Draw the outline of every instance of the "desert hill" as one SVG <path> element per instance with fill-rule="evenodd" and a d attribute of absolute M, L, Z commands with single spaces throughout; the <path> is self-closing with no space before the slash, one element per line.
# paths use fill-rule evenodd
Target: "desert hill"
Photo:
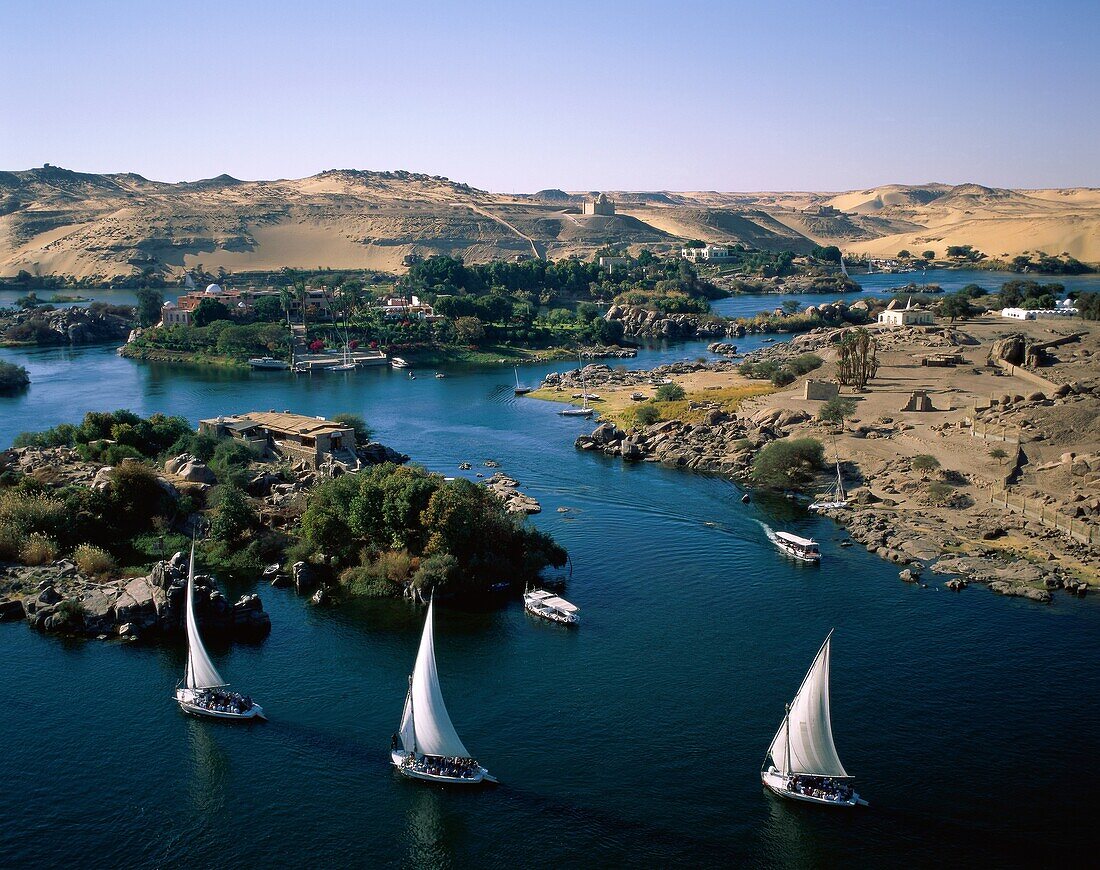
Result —
<path fill-rule="evenodd" d="M 592 193 L 549 189 L 526 195 L 498 195 L 441 177 L 403 171 L 330 170 L 304 179 L 242 180 L 226 175 L 192 182 L 162 183 L 132 173 L 102 174 L 81 173 L 49 165 L 31 170 L 0 173 L 0 277 L 20 271 L 110 277 L 152 267 L 172 274 L 197 265 L 239 271 L 326 267 L 400 270 L 406 255 L 453 254 L 474 262 L 496 258 L 586 256 L 609 244 L 670 251 L 689 238 L 803 252 L 818 244 L 837 244 L 845 250 L 888 256 L 903 248 L 944 252 L 948 244 L 969 244 L 993 257 L 1041 250 L 1050 254 L 1068 253 L 1087 262 L 1100 262 L 1100 190 L 1085 188 L 1027 191 L 990 188 L 979 185 L 890 185 L 849 192 L 726 192 L 608 191 L 617 206 L 615 215 L 583 215 L 583 203 Z"/>

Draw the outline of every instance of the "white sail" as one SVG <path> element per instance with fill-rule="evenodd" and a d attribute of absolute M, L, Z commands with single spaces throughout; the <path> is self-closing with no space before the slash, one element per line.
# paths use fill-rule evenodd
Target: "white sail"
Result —
<path fill-rule="evenodd" d="M 839 777 L 848 776 L 838 756 L 833 740 L 831 728 L 829 693 L 830 632 L 809 670 L 782 723 L 770 746 L 769 753 L 776 768 L 783 773 Z"/>
<path fill-rule="evenodd" d="M 413 674 L 410 693 L 407 699 L 401 727 L 402 742 L 406 751 L 414 751 L 419 755 L 471 757 L 455 730 L 445 706 L 439 684 L 434 649 L 433 602 L 429 603 L 424 630 Z"/>
<path fill-rule="evenodd" d="M 837 460 L 837 479 L 835 487 L 835 496 L 837 501 L 840 502 L 846 501 L 847 497 L 845 491 L 840 466 L 839 460 Z"/>
<path fill-rule="evenodd" d="M 188 644 L 188 656 L 185 680 L 186 687 L 190 689 L 208 689 L 227 685 L 226 681 L 219 674 L 203 646 L 194 611 L 194 601 L 193 596 L 195 572 L 194 544 L 192 545 L 187 591 L 186 610 L 186 629 Z"/>

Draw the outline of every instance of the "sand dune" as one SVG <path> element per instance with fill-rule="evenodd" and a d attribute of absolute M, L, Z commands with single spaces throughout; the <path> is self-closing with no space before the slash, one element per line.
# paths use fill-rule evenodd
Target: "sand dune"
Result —
<path fill-rule="evenodd" d="M 891 256 L 902 248 L 944 252 L 947 246 L 969 244 L 993 257 L 1040 250 L 1051 255 L 1066 252 L 1088 262 L 1100 262 L 1100 189 L 1007 190 L 976 185 L 888 185 L 848 192 L 608 192 L 619 205 L 615 216 L 585 216 L 580 212 L 586 193 L 551 189 L 521 196 L 496 195 L 442 177 L 402 172 L 335 170 L 302 179 L 247 181 L 225 176 L 172 185 L 130 174 L 96 175 L 48 167 L 18 172 L 0 172 L 0 275 L 13 275 L 19 270 L 109 278 L 149 267 L 172 274 L 197 265 L 240 272 L 295 267 L 400 269 L 407 255 L 453 254 L 475 262 L 496 258 L 589 256 L 608 243 L 668 252 L 690 238 L 776 250 L 808 251 L 814 244 L 836 244 L 849 251 Z"/>

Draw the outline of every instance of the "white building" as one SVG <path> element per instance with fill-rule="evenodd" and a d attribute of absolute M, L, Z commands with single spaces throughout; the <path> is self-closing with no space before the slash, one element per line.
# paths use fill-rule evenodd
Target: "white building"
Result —
<path fill-rule="evenodd" d="M 192 311 L 179 308 L 176 303 L 167 300 L 162 307 L 161 327 L 186 326 L 192 325 Z"/>
<path fill-rule="evenodd" d="M 693 262 L 706 261 L 716 261 L 729 259 L 730 255 L 728 246 L 722 245 L 707 245 L 701 248 L 691 247 L 684 247 L 681 251 L 681 257 Z"/>
<path fill-rule="evenodd" d="M 1034 309 L 1012 308 L 1003 308 L 1000 315 L 1005 318 L 1020 320 L 1053 319 L 1075 316 L 1078 312 L 1077 308 L 1059 303 L 1056 309 Z"/>
<path fill-rule="evenodd" d="M 889 308 L 878 315 L 878 323 L 892 328 L 908 326 L 927 325 L 934 325 L 934 317 L 931 311 L 919 307 L 913 307 L 911 299 L 904 308 Z"/>
<path fill-rule="evenodd" d="M 610 272 L 614 266 L 625 265 L 628 263 L 628 258 L 619 256 L 601 256 L 598 261 L 600 267 Z"/>

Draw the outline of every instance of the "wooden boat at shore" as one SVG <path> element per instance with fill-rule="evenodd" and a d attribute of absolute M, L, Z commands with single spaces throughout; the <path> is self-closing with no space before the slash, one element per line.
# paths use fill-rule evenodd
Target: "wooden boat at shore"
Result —
<path fill-rule="evenodd" d="M 434 650 L 433 596 L 429 603 L 419 650 L 413 672 L 409 679 L 409 686 L 399 730 L 391 740 L 391 762 L 401 775 L 416 780 L 449 785 L 476 785 L 482 783 L 495 783 L 496 779 L 472 757 L 456 733 L 443 700 L 439 683 Z"/>
<path fill-rule="evenodd" d="M 832 634 L 830 630 L 792 702 L 786 706 L 786 712 L 778 730 L 770 745 L 761 770 L 761 783 L 773 793 L 783 798 L 825 806 L 846 807 L 866 804 L 851 786 L 849 777 L 838 756 L 831 731 L 829 687 L 830 648 Z"/>
<path fill-rule="evenodd" d="M 193 542 L 186 593 L 185 622 L 188 650 L 187 664 L 184 678 L 177 687 L 175 697 L 182 711 L 195 716 L 225 720 L 265 719 L 262 707 L 246 696 L 228 692 L 228 684 L 221 676 L 210 659 L 201 640 L 194 609 L 195 548 Z"/>
<path fill-rule="evenodd" d="M 524 593 L 524 608 L 526 612 L 555 623 L 566 625 L 577 625 L 579 620 L 577 607 L 564 599 L 548 591 L 542 590 L 531 590 Z"/>
<path fill-rule="evenodd" d="M 819 562 L 821 557 L 818 545 L 814 540 L 805 538 L 784 531 L 774 532 L 773 542 L 779 550 L 787 555 L 804 562 L 813 563 Z"/>
<path fill-rule="evenodd" d="M 808 508 L 811 512 L 834 508 L 848 507 L 848 499 L 845 490 L 838 456 L 836 456 L 836 478 L 832 487 L 823 500 L 811 503 Z"/>

